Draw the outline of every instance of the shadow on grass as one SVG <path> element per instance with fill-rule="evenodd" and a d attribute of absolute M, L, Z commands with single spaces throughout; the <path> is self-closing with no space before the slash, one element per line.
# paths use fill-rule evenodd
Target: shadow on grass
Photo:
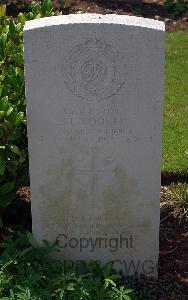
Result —
<path fill-rule="evenodd" d="M 187 182 L 188 184 L 188 171 L 177 172 L 163 171 L 161 174 L 161 184 L 164 185 L 170 185 L 172 183 L 178 183 L 178 182 L 182 183 L 186 183 Z"/>

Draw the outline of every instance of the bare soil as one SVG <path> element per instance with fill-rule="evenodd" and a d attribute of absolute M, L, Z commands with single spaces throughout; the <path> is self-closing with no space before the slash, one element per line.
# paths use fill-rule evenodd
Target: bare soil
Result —
<path fill-rule="evenodd" d="M 166 187 L 161 187 L 161 215 L 160 238 L 160 250 L 159 273 L 159 279 L 163 281 L 165 280 L 172 283 L 176 282 L 181 286 L 183 290 L 188 292 L 188 223 L 184 220 L 175 218 L 171 213 L 171 207 L 167 205 L 170 200 L 166 194 Z M 165 203 L 165 210 L 163 208 Z M 171 299 L 170 297 L 166 299 Z"/>
<path fill-rule="evenodd" d="M 188 16 L 183 16 L 176 20 L 172 17 L 171 13 L 164 5 L 164 0 L 143 0 L 142 4 L 130 4 L 126 3 L 126 0 L 67 0 L 53 0 L 53 4 L 55 9 L 62 11 L 63 14 L 74 13 L 78 12 L 87 13 L 114 14 L 120 14 L 141 16 L 146 18 L 150 18 L 158 20 L 164 21 L 166 25 L 166 30 L 171 31 L 188 31 Z M 29 11 L 29 5 L 27 5 L 33 1 L 31 0 L 8 0 L 7 11 L 8 15 L 15 16 L 22 11 Z"/>
<path fill-rule="evenodd" d="M 104 0 L 66 0 L 64 1 L 66 9 L 72 12 L 78 12 L 76 11 L 92 13 L 110 14 L 112 13 L 117 14 L 121 14 L 141 16 L 146 18 L 150 18 L 163 21 L 166 23 L 166 29 L 169 31 L 177 31 L 179 30 L 184 31 L 188 31 L 188 16 L 182 16 L 180 19 L 176 20 L 173 19 L 170 12 L 164 7 L 164 0 L 144 0 L 141 5 L 131 4 L 126 3 L 126 1 L 108 0 L 110 1 Z M 55 5 L 58 7 L 58 4 Z"/>

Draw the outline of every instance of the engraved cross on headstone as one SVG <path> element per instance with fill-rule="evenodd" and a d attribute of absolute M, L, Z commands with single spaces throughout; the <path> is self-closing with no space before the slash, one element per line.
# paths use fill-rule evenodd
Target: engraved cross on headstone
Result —
<path fill-rule="evenodd" d="M 87 174 L 92 176 L 91 189 L 92 197 L 92 201 L 95 208 L 97 203 L 96 194 L 96 179 L 98 174 L 110 173 L 114 172 L 114 169 L 109 170 L 101 169 L 96 168 L 96 155 L 97 147 L 92 147 L 91 150 L 91 168 L 87 169 L 77 169 L 76 172 L 77 173 L 85 175 L 87 175 Z"/>

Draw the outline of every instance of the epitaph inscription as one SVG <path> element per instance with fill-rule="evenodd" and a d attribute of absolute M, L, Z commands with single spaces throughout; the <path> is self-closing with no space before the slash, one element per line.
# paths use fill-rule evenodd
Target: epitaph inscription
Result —
<path fill-rule="evenodd" d="M 120 55 L 119 51 L 115 48 L 109 44 L 97 38 L 89 38 L 84 42 L 79 44 L 71 49 L 68 49 L 66 57 L 67 58 L 62 70 L 64 81 L 68 89 L 74 94 L 81 98 L 85 99 L 89 101 L 102 100 L 111 97 L 117 93 L 125 82 L 126 73 L 125 70 L 126 67 L 124 57 Z"/>

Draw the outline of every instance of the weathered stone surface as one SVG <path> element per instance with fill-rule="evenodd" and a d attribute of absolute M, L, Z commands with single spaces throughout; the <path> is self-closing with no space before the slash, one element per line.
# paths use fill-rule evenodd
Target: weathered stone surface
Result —
<path fill-rule="evenodd" d="M 84 260 L 97 259 L 103 262 L 113 260 L 116 268 L 130 275 L 136 273 L 157 276 L 156 264 L 158 260 L 159 246 L 159 208 L 162 114 L 164 46 L 164 24 L 158 21 L 126 16 L 85 14 L 46 18 L 27 22 L 24 32 L 26 91 L 32 203 L 33 233 L 39 244 L 44 239 L 53 241 L 58 237 L 60 241 L 61 251 L 58 257 L 73 260 Z"/>

